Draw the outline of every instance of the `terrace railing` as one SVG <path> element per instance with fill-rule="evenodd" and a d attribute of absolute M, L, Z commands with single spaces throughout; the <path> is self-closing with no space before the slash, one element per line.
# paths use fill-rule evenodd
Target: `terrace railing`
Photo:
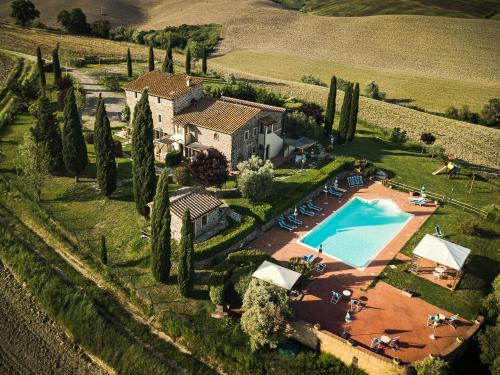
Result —
<path fill-rule="evenodd" d="M 455 199 L 444 194 L 433 193 L 429 191 L 425 191 L 426 197 L 431 199 L 436 200 L 442 203 L 451 204 L 458 207 L 462 208 L 462 209 L 476 214 L 481 216 L 485 219 L 488 215 L 488 212 L 484 210 L 464 202 Z M 421 189 L 399 182 L 392 180 L 387 180 L 384 182 L 387 186 L 391 186 L 400 190 L 412 192 L 420 192 Z"/>

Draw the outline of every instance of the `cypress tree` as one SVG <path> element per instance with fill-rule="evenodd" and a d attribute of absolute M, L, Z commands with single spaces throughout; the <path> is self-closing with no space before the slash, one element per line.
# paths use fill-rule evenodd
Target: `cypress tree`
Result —
<path fill-rule="evenodd" d="M 173 60 L 172 59 L 168 59 L 166 70 L 167 73 L 174 73 L 173 62 Z"/>
<path fill-rule="evenodd" d="M 116 168 L 115 153 L 110 124 L 106 111 L 104 101 L 100 96 L 99 98 L 94 128 L 94 143 L 96 162 L 96 168 L 97 182 L 101 192 L 104 196 L 109 197 L 116 189 L 117 170 Z"/>
<path fill-rule="evenodd" d="M 152 245 L 151 254 L 151 269 L 153 277 L 158 281 L 163 283 L 167 282 L 171 268 L 171 233 L 170 224 L 171 218 L 170 213 L 168 187 L 168 174 L 166 168 L 161 174 L 158 183 L 154 200 L 151 218 L 151 241 Z"/>
<path fill-rule="evenodd" d="M 192 224 L 189 209 L 186 209 L 183 215 L 181 234 L 178 270 L 178 284 L 182 295 L 187 296 L 192 292 L 194 280 L 194 253 Z"/>
<path fill-rule="evenodd" d="M 185 64 L 186 74 L 189 75 L 191 74 L 191 52 L 189 48 L 186 48 L 186 60 Z"/>
<path fill-rule="evenodd" d="M 154 196 L 156 181 L 154 162 L 153 129 L 153 121 L 148 99 L 148 91 L 144 90 L 139 101 L 135 106 L 133 119 L 132 144 L 132 150 L 133 164 L 132 168 L 133 174 L 133 184 L 134 200 L 136 204 L 137 211 L 142 215 L 146 215 L 146 207 L 147 203 L 151 202 Z"/>
<path fill-rule="evenodd" d="M 325 123 L 324 130 L 326 138 L 331 136 L 335 115 L 336 103 L 336 90 L 337 92 L 336 78 L 334 75 L 331 80 L 330 88 L 328 97 L 326 110 L 325 115 Z"/>
<path fill-rule="evenodd" d="M 339 127 L 337 139 L 337 144 L 341 145 L 345 143 L 349 127 L 350 108 L 352 93 L 352 83 L 349 83 L 347 88 L 344 94 L 343 104 L 342 105 L 340 117 Z"/>
<path fill-rule="evenodd" d="M 77 107 L 73 88 L 70 88 L 67 93 L 64 102 L 64 124 L 62 134 L 63 160 L 67 171 L 75 176 L 75 182 L 78 182 L 79 175 L 84 171 L 88 164 L 87 150 L 82 131 L 82 127 Z"/>
<path fill-rule="evenodd" d="M 149 47 L 149 55 L 148 64 L 149 70 L 150 72 L 154 70 L 155 69 L 154 54 L 153 46 L 151 44 Z"/>
<path fill-rule="evenodd" d="M 350 110 L 349 125 L 347 136 L 347 141 L 352 141 L 354 137 L 356 130 L 358 110 L 359 108 L 359 83 L 355 83 L 354 91 L 351 98 Z"/>
<path fill-rule="evenodd" d="M 202 70 L 203 74 L 207 74 L 207 50 L 204 46 L 203 50 L 202 63 Z"/>
<path fill-rule="evenodd" d="M 36 144 L 40 145 L 44 144 L 49 153 L 49 173 L 56 174 L 64 171 L 62 139 L 58 121 L 53 111 L 50 101 L 46 96 L 43 88 L 37 102 L 37 110 L 35 116 L 36 120 L 35 127 L 31 129 L 32 136 Z"/>
<path fill-rule="evenodd" d="M 106 239 L 104 235 L 102 237 L 101 235 L 100 250 L 100 254 L 101 262 L 106 266 L 108 261 L 107 256 Z"/>
<path fill-rule="evenodd" d="M 46 85 L 46 79 L 44 69 L 44 60 L 43 60 L 40 47 L 37 47 L 36 51 L 37 59 L 37 68 L 40 80 L 41 87 L 44 88 Z"/>
<path fill-rule="evenodd" d="M 166 52 L 165 57 L 163 61 L 161 70 L 163 73 L 167 72 L 169 57 L 168 59 L 168 55 Z"/>
<path fill-rule="evenodd" d="M 54 81 L 56 82 L 60 79 L 62 78 L 62 74 L 59 59 L 59 44 L 57 44 L 56 48 L 53 50 L 52 55 L 53 72 L 54 76 Z"/>
<path fill-rule="evenodd" d="M 167 55 L 168 59 L 173 61 L 173 55 L 172 46 L 170 42 L 169 41 L 167 48 Z"/>
<path fill-rule="evenodd" d="M 133 74 L 132 65 L 132 61 L 131 57 L 130 48 L 128 48 L 127 53 L 127 75 L 130 79 L 131 78 Z"/>

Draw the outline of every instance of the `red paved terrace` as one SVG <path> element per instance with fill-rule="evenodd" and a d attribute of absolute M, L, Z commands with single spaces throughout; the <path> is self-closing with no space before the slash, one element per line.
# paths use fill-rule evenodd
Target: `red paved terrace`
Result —
<path fill-rule="evenodd" d="M 471 324 L 461 319 L 455 329 L 447 325 L 440 325 L 436 330 L 436 340 L 431 340 L 432 329 L 426 325 L 427 316 L 441 313 L 448 317 L 454 315 L 418 298 L 410 298 L 402 294 L 401 291 L 383 282 L 379 282 L 372 288 L 364 290 L 403 247 L 407 241 L 436 209 L 434 205 L 417 206 L 409 204 L 407 194 L 386 187 L 379 183 L 372 183 L 367 186 L 349 189 L 346 195 L 340 199 L 329 195 L 325 203 L 325 196 L 321 195 L 315 200 L 315 204 L 325 209 L 311 218 L 301 215 L 300 219 L 306 223 L 292 233 L 287 232 L 276 226 L 259 236 L 250 246 L 264 250 L 285 265 L 291 257 L 308 255 L 315 252 L 295 241 L 301 237 L 327 216 L 339 208 L 354 195 L 368 200 L 377 199 L 391 199 L 404 211 L 414 215 L 404 227 L 364 270 L 354 268 L 324 254 L 318 255 L 319 261 L 327 265 L 327 269 L 322 275 L 318 276 L 308 285 L 306 293 L 291 302 L 297 317 L 313 324 L 319 323 L 321 328 L 339 335 L 346 329 L 349 337 L 365 347 L 370 347 L 371 339 L 384 335 L 395 337 L 399 336 L 400 349 L 395 352 L 389 348 L 377 352 L 390 357 L 398 357 L 407 363 L 423 359 L 431 353 L 439 353 L 456 341 L 456 336 L 462 336 Z M 353 320 L 347 328 L 344 318 L 349 308 L 349 297 L 344 297 L 336 304 L 330 303 L 331 291 L 341 292 L 348 289 L 354 298 L 362 300 L 364 305 L 361 311 L 351 313 Z"/>

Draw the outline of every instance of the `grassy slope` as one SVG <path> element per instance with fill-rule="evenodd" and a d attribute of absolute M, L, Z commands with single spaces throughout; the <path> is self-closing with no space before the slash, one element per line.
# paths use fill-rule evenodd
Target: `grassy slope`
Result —
<path fill-rule="evenodd" d="M 16 59 L 9 55 L 2 53 L 0 53 L 0 89 L 4 87 L 7 82 L 9 78 L 13 68 L 14 68 L 16 63 Z"/>
<path fill-rule="evenodd" d="M 329 16 L 365 16 L 395 14 L 407 14 L 433 16 L 460 17 L 461 18 L 490 18 L 500 11 L 500 2 L 493 0 L 447 0 L 443 1 L 437 0 L 381 0 L 377 1 L 365 0 L 307 0 L 305 5 L 301 10 L 320 15 Z"/>

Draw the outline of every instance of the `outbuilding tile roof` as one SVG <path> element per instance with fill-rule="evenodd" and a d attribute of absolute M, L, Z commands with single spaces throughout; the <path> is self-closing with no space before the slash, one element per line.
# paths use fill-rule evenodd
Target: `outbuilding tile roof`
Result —
<path fill-rule="evenodd" d="M 186 209 L 189 209 L 192 220 L 194 220 L 206 214 L 222 205 L 224 203 L 206 190 L 196 190 L 184 195 L 177 199 L 172 201 L 170 205 L 170 209 L 172 213 L 181 218 L 182 218 Z"/>
<path fill-rule="evenodd" d="M 187 92 L 194 86 L 202 84 L 202 78 L 190 77 L 180 74 L 163 73 L 158 71 L 151 71 L 124 86 L 126 91 L 141 92 L 147 87 L 149 95 L 165 98 L 171 100 L 183 95 Z M 190 82 L 188 87 L 187 81 L 189 77 Z"/>
<path fill-rule="evenodd" d="M 181 126 L 188 124 L 192 124 L 201 127 L 224 133 L 231 134 L 246 124 L 261 111 L 259 108 L 208 98 L 203 98 L 196 102 L 190 106 L 174 116 L 174 123 Z"/>

